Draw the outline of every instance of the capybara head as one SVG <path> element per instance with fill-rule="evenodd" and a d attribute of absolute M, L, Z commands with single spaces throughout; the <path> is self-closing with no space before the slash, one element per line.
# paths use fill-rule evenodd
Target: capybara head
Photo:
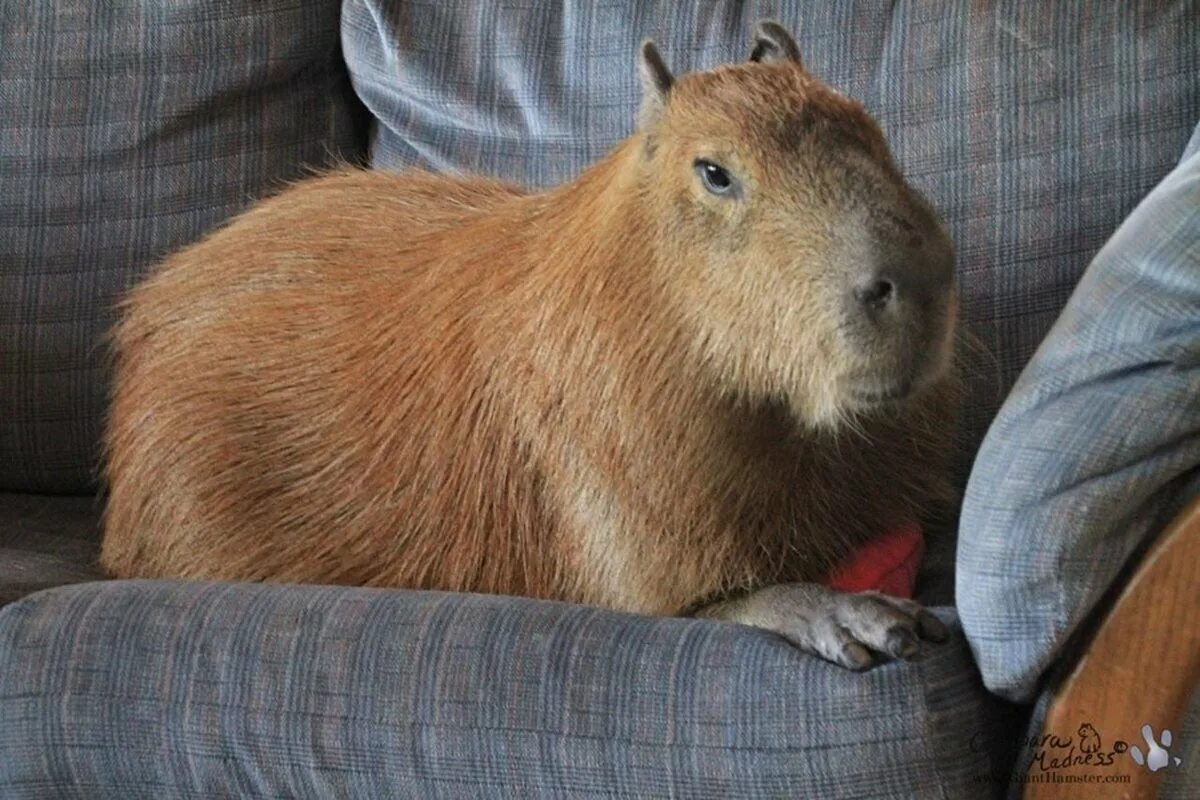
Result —
<path fill-rule="evenodd" d="M 859 104 L 820 82 L 803 67 L 796 43 L 778 24 L 759 23 L 748 62 L 674 78 L 651 41 L 642 44 L 639 61 L 644 93 L 638 126 L 643 143 L 640 182 L 662 249 L 656 262 L 665 266 L 664 290 L 677 302 L 705 360 L 730 391 L 786 400 L 799 420 L 824 428 L 915 394 L 947 372 L 950 361 L 956 308 L 952 243 L 931 206 L 900 176 L 879 128 Z"/>

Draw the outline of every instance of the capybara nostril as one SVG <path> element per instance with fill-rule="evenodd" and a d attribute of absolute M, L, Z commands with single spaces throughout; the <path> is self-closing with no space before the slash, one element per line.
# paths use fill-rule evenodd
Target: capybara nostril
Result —
<path fill-rule="evenodd" d="M 895 286 L 892 280 L 885 278 L 877 278 L 856 289 L 854 293 L 858 301 L 868 308 L 874 310 L 881 309 L 893 301 L 895 294 Z"/>

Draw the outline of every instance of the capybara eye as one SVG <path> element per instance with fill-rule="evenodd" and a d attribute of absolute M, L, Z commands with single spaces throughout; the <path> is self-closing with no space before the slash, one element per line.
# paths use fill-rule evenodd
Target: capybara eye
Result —
<path fill-rule="evenodd" d="M 697 173 L 706 190 L 715 195 L 728 195 L 733 194 L 736 188 L 736 182 L 726 169 L 712 162 L 702 159 L 697 159 L 694 164 Z"/>

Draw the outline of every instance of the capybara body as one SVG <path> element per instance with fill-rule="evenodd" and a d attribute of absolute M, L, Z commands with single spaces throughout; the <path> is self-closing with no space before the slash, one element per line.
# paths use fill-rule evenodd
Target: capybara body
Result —
<path fill-rule="evenodd" d="M 674 614 L 732 591 L 780 582 L 818 580 L 857 544 L 904 520 L 919 518 L 942 493 L 955 396 L 948 365 L 954 313 L 949 242 L 932 212 L 896 172 L 878 129 L 858 105 L 822 85 L 793 60 L 758 60 L 672 80 L 648 50 L 642 65 L 647 92 L 636 133 L 573 182 L 537 195 L 479 178 L 346 170 L 300 182 L 170 259 L 130 293 L 115 333 L 115 383 L 106 443 L 107 504 L 102 563 L 115 576 L 310 582 L 509 593 Z"/>

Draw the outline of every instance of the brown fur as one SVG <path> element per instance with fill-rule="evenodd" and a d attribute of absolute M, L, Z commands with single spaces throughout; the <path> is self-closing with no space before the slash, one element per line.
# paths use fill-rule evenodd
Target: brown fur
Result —
<path fill-rule="evenodd" d="M 298 184 L 168 261 L 130 294 L 115 334 L 116 377 L 107 441 L 108 496 L 102 564 L 116 576 L 288 581 L 498 592 L 594 603 L 641 612 L 672 613 L 735 588 L 818 578 L 854 545 L 906 517 L 920 516 L 942 492 L 955 390 L 940 366 L 954 305 L 950 294 L 927 322 L 875 339 L 850 336 L 838 304 L 844 277 L 862 257 L 859 236 L 887 250 L 943 235 L 928 208 L 902 183 L 877 128 L 858 105 L 828 90 L 794 63 L 733 65 L 679 79 L 659 116 L 572 183 L 538 195 L 480 179 L 345 170 Z M 695 155 L 717 158 L 743 176 L 746 203 L 705 197 L 691 166 Z M 900 373 L 925 386 L 904 401 L 863 406 L 847 387 Z"/>

